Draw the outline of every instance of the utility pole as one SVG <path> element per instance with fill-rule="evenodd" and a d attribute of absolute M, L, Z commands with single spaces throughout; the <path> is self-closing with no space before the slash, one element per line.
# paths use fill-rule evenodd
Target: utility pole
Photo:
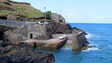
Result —
<path fill-rule="evenodd" d="M 16 9 L 14 9 L 15 17 L 15 22 L 16 20 Z"/>
<path fill-rule="evenodd" d="M 67 14 L 66 16 L 65 25 L 67 21 Z"/>
<path fill-rule="evenodd" d="M 60 10 L 61 14 L 62 16 L 62 10 Z"/>
<path fill-rule="evenodd" d="M 46 7 L 44 7 L 45 11 L 45 23 L 46 21 Z"/>
<path fill-rule="evenodd" d="M 39 19 L 38 22 L 40 19 L 40 11 L 39 14 Z"/>
<path fill-rule="evenodd" d="M 61 14 L 61 20 L 62 18 L 62 10 L 60 10 Z"/>

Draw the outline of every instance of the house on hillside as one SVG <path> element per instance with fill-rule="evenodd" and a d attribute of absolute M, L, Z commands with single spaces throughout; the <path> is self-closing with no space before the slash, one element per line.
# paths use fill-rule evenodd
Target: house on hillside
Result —
<path fill-rule="evenodd" d="M 62 16 L 56 13 L 51 13 L 51 16 L 54 21 L 55 19 L 55 22 L 65 22 L 65 18 Z"/>

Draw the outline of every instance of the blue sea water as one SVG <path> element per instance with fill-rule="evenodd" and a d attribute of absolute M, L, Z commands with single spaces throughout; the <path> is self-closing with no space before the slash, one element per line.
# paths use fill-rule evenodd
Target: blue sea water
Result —
<path fill-rule="evenodd" d="M 84 50 L 80 52 L 74 52 L 73 53 L 72 48 L 68 48 L 64 47 L 56 51 L 50 51 L 53 52 L 55 59 L 55 63 L 112 63 L 112 24 L 99 24 L 95 23 L 97 24 L 93 23 L 69 23 L 72 27 L 76 27 L 86 31 L 88 34 L 86 37 L 87 37 L 87 39 L 93 47 L 86 50 Z M 43 52 L 45 51 L 49 51 L 47 50 L 38 50 Z"/>

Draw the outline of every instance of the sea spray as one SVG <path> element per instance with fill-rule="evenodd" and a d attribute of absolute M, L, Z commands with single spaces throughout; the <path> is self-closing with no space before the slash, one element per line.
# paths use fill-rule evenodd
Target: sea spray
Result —
<path fill-rule="evenodd" d="M 87 33 L 86 38 L 91 38 L 95 35 L 90 34 L 92 33 Z"/>
<path fill-rule="evenodd" d="M 98 48 L 91 47 L 93 48 L 89 48 L 86 50 L 81 50 L 84 52 L 95 50 L 98 50 Z"/>

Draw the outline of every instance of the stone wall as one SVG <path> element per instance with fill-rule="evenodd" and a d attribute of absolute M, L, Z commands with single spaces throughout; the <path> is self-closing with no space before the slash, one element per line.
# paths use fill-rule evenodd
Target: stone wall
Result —
<path fill-rule="evenodd" d="M 52 38 L 52 27 L 50 24 L 45 26 L 46 27 L 45 30 L 46 31 L 45 34 L 46 39 L 48 39 Z"/>
<path fill-rule="evenodd" d="M 87 45 L 88 43 L 85 36 L 87 34 L 83 31 L 81 31 L 78 33 L 73 35 L 72 50 L 76 52 L 77 52 L 81 51 L 82 47 L 88 46 Z M 78 29 L 77 31 L 79 31 Z"/>
<path fill-rule="evenodd" d="M 12 21 L 6 20 L 1 20 L 0 18 L 0 25 L 13 26 L 18 26 L 25 25 L 25 23 Z"/>
<path fill-rule="evenodd" d="M 16 30 L 18 26 L 24 25 L 24 23 L 16 22 L 12 21 L 2 20 L 0 18 L 0 33 L 1 37 L 0 35 L 0 40 L 7 41 L 8 41 L 6 37 L 5 36 L 6 30 L 9 34 L 9 31 L 13 31 L 15 28 Z M 11 36 L 13 36 L 12 34 Z M 14 36 L 14 38 L 15 38 L 15 37 Z"/>
<path fill-rule="evenodd" d="M 28 35 L 28 39 L 30 39 L 30 34 L 34 34 L 33 35 L 34 38 L 32 39 L 48 39 L 52 38 L 52 34 L 51 29 L 52 31 L 51 26 L 50 24 L 31 24 L 29 25 L 28 26 L 28 30 L 27 28 Z"/>
<path fill-rule="evenodd" d="M 52 33 L 51 29 L 52 31 L 51 26 L 50 24 L 26 24 L 28 25 L 20 26 L 19 28 L 12 32 L 6 32 L 5 35 L 9 41 L 14 43 L 23 41 L 31 39 L 40 39 L 38 40 L 48 39 L 52 38 Z"/>

